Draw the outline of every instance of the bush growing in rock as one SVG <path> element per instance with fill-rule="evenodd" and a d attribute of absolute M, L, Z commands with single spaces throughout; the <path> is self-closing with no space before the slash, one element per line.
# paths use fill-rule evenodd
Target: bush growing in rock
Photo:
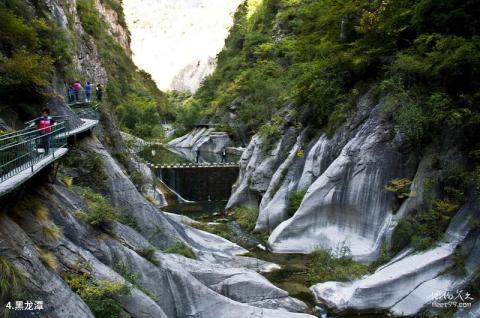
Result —
<path fill-rule="evenodd" d="M 410 190 L 410 189 L 412 182 L 411 180 L 403 178 L 399 179 L 392 179 L 386 187 L 386 190 L 393 193 L 397 198 L 397 199 L 402 200 L 407 198 L 413 195 L 413 194 Z"/>
<path fill-rule="evenodd" d="M 330 251 L 318 250 L 310 254 L 310 262 L 307 274 L 307 278 L 310 283 L 317 283 L 327 281 L 349 281 L 360 277 L 369 273 L 369 268 L 368 266 L 354 261 L 346 252 L 338 257 L 334 257 Z"/>
<path fill-rule="evenodd" d="M 299 190 L 299 191 L 290 192 L 289 194 L 288 201 L 288 212 L 289 216 L 293 216 L 300 206 L 307 191 L 303 190 Z"/>
<path fill-rule="evenodd" d="M 43 234 L 46 239 L 50 241 L 56 241 L 61 237 L 63 233 L 62 229 L 55 224 L 51 222 L 47 222 L 46 224 L 43 224 L 42 229 Z"/>
<path fill-rule="evenodd" d="M 5 301 L 14 298 L 21 298 L 24 292 L 24 275 L 15 267 L 11 261 L 4 257 L 0 255 L 0 300 Z"/>
<path fill-rule="evenodd" d="M 113 220 L 118 220 L 118 211 L 101 195 L 95 192 L 89 188 L 79 188 L 80 195 L 82 196 L 86 203 L 89 212 L 81 212 L 77 213 L 77 216 L 91 224 L 92 226 L 101 228 L 106 226 L 110 224 Z"/>
<path fill-rule="evenodd" d="M 36 248 L 39 256 L 39 258 L 45 266 L 55 271 L 57 271 L 59 267 L 59 266 L 55 257 L 52 253 L 43 249 L 39 247 Z"/>
<path fill-rule="evenodd" d="M 194 259 L 196 258 L 194 253 L 193 252 L 187 245 L 182 242 L 177 242 L 162 251 L 168 253 L 178 254 L 188 258 Z"/>
<path fill-rule="evenodd" d="M 258 209 L 241 207 L 238 207 L 234 209 L 234 217 L 235 219 L 241 227 L 247 231 L 252 232 L 255 227 L 256 221 L 258 217 Z"/>
<path fill-rule="evenodd" d="M 78 294 L 89 307 L 95 316 L 95 317 L 106 318 L 127 318 L 131 316 L 124 311 L 122 307 L 113 297 L 120 296 L 125 296 L 129 294 L 130 290 L 126 284 L 120 282 L 116 282 L 105 280 L 94 281 L 88 274 L 78 274 L 64 273 L 63 278 L 73 291 Z"/>

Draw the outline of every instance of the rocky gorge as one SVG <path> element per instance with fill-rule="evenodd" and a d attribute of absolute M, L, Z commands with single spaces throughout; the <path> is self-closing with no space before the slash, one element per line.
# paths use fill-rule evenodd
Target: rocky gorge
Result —
<path fill-rule="evenodd" d="M 136 1 L 96 0 L 0 1 L 0 94 L 0 152 L 0 178 L 6 175 L 10 159 L 8 135 L 23 132 L 23 124 L 48 107 L 54 115 L 73 116 L 83 106 L 99 112 L 99 122 L 93 130 L 69 137 L 66 157 L 58 158 L 13 191 L 0 197 L 0 315 L 19 317 L 283 317 L 480 317 L 480 170 L 478 136 L 478 19 L 470 15 L 478 9 L 469 2 L 401 1 L 332 1 L 248 0 L 238 6 L 223 49 L 214 60 L 210 53 L 172 76 L 174 88 L 197 93 L 161 92 L 156 85 L 171 85 L 151 69 L 141 70 L 133 63 L 138 47 L 132 51 L 131 44 L 146 46 L 138 27 L 152 27 L 154 1 L 146 1 L 140 9 Z M 242 153 L 237 166 L 233 155 L 228 167 L 239 174 L 225 202 L 203 193 L 200 202 L 187 201 L 161 180 L 162 169 L 190 169 L 182 187 L 204 187 L 205 180 L 214 187 L 228 187 L 206 179 L 222 177 L 222 171 L 195 173 L 194 169 L 222 168 L 217 157 L 226 149 Z M 91 102 L 67 103 L 64 87 L 74 80 L 103 85 L 104 97 Z M 162 20 L 173 22 L 169 12 L 190 14 L 215 7 L 212 1 L 162 2 Z M 39 310 L 13 310 L 19 301 L 42 303 Z M 142 21 L 133 13 L 138 8 L 147 17 Z M 147 163 L 148 159 L 182 161 Z M 208 211 L 207 205 L 215 205 L 220 210 Z M 15 155 L 31 155 L 30 148 Z M 230 2 L 221 10 L 238 5 Z M 219 33 L 226 31 L 223 19 Z M 170 170 L 172 180 L 179 175 Z"/>

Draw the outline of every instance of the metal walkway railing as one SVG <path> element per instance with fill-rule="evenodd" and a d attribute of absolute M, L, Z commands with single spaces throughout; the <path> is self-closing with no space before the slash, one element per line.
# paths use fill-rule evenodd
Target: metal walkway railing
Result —
<path fill-rule="evenodd" d="M 44 166 L 56 160 L 56 155 L 67 153 L 67 137 L 92 128 L 98 124 L 98 115 L 97 108 L 86 108 L 65 116 L 51 116 L 56 122 L 47 133 L 35 127 L 35 119 L 25 123 L 25 129 L 1 135 L 0 136 L 0 196 L 11 190 L 35 174 L 35 167 L 38 163 L 40 169 Z M 32 170 L 29 176 L 27 169 Z M 9 179 L 20 179 L 13 181 L 9 181 Z M 21 174 L 21 178 L 16 177 Z M 10 185 L 12 182 L 17 184 Z"/>
<path fill-rule="evenodd" d="M 98 99 L 95 91 L 93 88 L 93 91 L 89 94 L 86 93 L 85 90 L 82 90 L 72 96 L 66 95 L 65 98 L 66 102 L 71 106 L 79 105 L 84 104 L 98 103 L 102 101 Z"/>
<path fill-rule="evenodd" d="M 33 169 L 34 165 L 50 154 L 54 157 L 57 149 L 66 147 L 67 143 L 65 125 L 62 123 L 57 123 L 51 127 L 51 132 L 45 134 L 42 130 L 34 129 L 26 129 L 22 131 L 0 136 L 0 183 L 8 179 L 27 169 Z"/>
<path fill-rule="evenodd" d="M 160 169 L 177 169 L 200 168 L 238 168 L 240 163 L 236 162 L 213 163 L 189 163 L 167 164 L 155 164 L 148 162 L 145 163 L 151 168 Z"/>
<path fill-rule="evenodd" d="M 84 121 L 82 119 L 98 120 L 98 112 L 96 107 L 92 108 L 85 108 L 71 114 L 62 116 L 50 116 L 57 122 L 64 123 L 67 133 L 76 129 L 84 125 Z M 33 125 L 38 118 L 32 120 L 25 123 L 26 129 Z"/>

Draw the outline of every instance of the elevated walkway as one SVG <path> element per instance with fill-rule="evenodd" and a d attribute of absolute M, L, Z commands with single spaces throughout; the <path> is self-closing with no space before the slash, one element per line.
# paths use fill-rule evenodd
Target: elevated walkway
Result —
<path fill-rule="evenodd" d="M 226 163 L 192 163 L 172 164 L 168 164 L 156 165 L 147 162 L 146 164 L 150 167 L 152 168 L 159 169 L 181 169 L 202 168 L 237 168 L 239 167 L 239 163 L 232 162 Z"/>
<path fill-rule="evenodd" d="M 93 129 L 99 122 L 97 109 L 89 107 L 65 116 L 52 116 L 56 123 L 48 134 L 46 134 L 35 128 L 35 119 L 25 123 L 25 129 L 0 136 L 0 197 L 17 188 L 44 168 L 65 155 L 68 151 L 68 137 L 75 136 L 89 130 Z"/>
<path fill-rule="evenodd" d="M 44 168 L 63 156 L 68 152 L 68 148 L 64 147 L 66 148 L 51 149 L 50 154 L 41 158 L 36 163 L 32 162 L 32 164 L 27 164 L 23 167 L 18 167 L 19 172 L 11 177 L 0 183 L 0 197 L 8 193 L 21 185 L 32 177 Z"/>

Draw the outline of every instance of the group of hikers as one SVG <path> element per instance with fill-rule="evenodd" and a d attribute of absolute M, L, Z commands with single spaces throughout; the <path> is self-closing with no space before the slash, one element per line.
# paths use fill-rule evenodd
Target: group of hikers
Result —
<path fill-rule="evenodd" d="M 222 150 L 221 157 L 221 163 L 226 163 L 227 161 L 227 151 L 225 146 Z M 197 146 L 195 149 L 195 159 L 196 163 L 199 163 L 201 155 L 200 152 L 200 150 Z"/>
<path fill-rule="evenodd" d="M 67 85 L 67 92 L 69 103 L 78 102 L 91 102 L 92 85 L 88 80 L 85 84 L 83 88 L 79 81 L 75 81 L 72 85 Z M 95 92 L 97 101 L 100 102 L 102 101 L 103 90 L 101 84 L 97 84 L 95 87 Z M 85 94 L 84 96 L 84 100 L 81 100 L 83 96 L 80 94 L 83 90 Z"/>

